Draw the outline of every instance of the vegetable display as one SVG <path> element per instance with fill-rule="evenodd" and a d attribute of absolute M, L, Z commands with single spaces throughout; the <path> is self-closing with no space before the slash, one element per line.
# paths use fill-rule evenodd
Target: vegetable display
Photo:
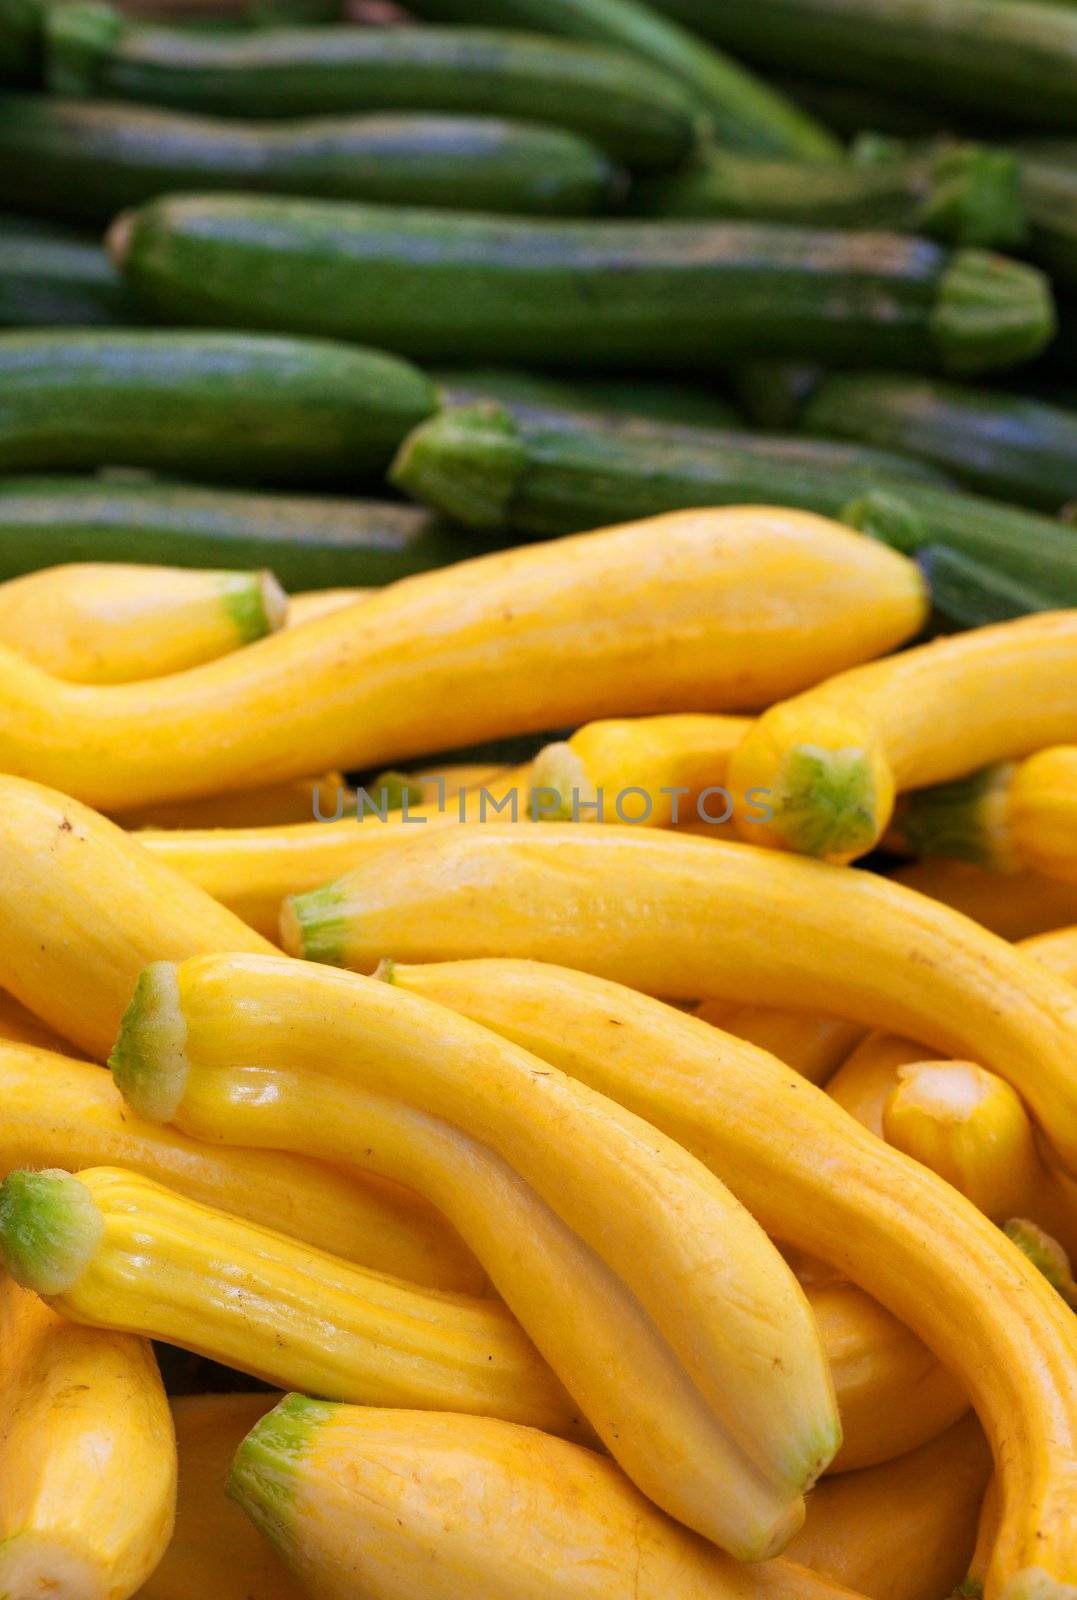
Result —
<path fill-rule="evenodd" d="M 1061 0 L 0 0 L 0 1600 L 1077 1600 L 1077 4 Z"/>

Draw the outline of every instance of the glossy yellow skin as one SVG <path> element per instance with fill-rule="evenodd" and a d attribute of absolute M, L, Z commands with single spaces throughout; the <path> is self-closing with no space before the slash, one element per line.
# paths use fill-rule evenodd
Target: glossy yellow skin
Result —
<path fill-rule="evenodd" d="M 787 1556 L 877 1600 L 939 1600 L 965 1578 L 976 1537 L 978 1516 L 991 1472 L 991 1455 L 976 1419 L 968 1418 L 918 1449 L 884 1465 L 822 1482 L 810 1498 L 806 1525 L 788 1546 Z"/>
<path fill-rule="evenodd" d="M 902 643 L 922 625 L 926 608 L 925 588 L 914 564 L 876 543 L 809 513 L 754 508 L 691 511 L 490 555 L 402 580 L 359 603 L 273 636 L 217 662 L 147 684 L 98 687 L 62 683 L 8 651 L 0 651 L 0 768 L 55 785 L 106 811 L 268 784 L 327 770 L 394 764 L 427 751 L 612 715 L 761 706 Z"/>
<path fill-rule="evenodd" d="M 120 1166 L 170 1186 L 190 1198 L 283 1233 L 364 1266 L 434 1288 L 480 1292 L 485 1282 L 481 1269 L 431 1207 L 412 1194 L 372 1178 L 283 1153 L 206 1145 L 135 1115 L 123 1101 L 109 1074 L 99 1067 L 26 1045 L 0 1042 L 0 1177 L 21 1167 L 75 1169 L 105 1165 Z"/>
<path fill-rule="evenodd" d="M 376 591 L 358 588 L 334 588 L 306 592 L 288 597 L 287 605 L 286 626 L 290 627 L 318 619 L 367 598 Z"/>
<path fill-rule="evenodd" d="M 176 1492 L 176 1451 L 168 1405 L 151 1348 L 139 1338 L 73 1326 L 4 1274 L 0 1278 L 0 1485 L 0 1593 L 15 1600 L 54 1595 L 64 1600 L 127 1600 L 155 1567 L 170 1537 Z"/>
<path fill-rule="evenodd" d="M 77 1179 L 89 1193 L 105 1226 L 80 1276 L 49 1298 L 56 1309 L 75 1322 L 161 1339 L 245 1371 L 279 1387 L 301 1385 L 305 1391 L 362 1404 L 441 1409 L 500 1416 L 561 1432 L 584 1433 L 569 1398 L 499 1302 L 426 1289 L 387 1275 L 373 1273 L 271 1230 L 192 1201 L 137 1174 L 100 1166 L 80 1171 Z"/>
<path fill-rule="evenodd" d="M 409 821 L 401 820 L 401 813 L 388 812 L 386 820 L 370 809 L 360 822 L 356 816 L 342 816 L 338 821 L 312 821 L 275 826 L 228 827 L 146 830 L 137 839 L 163 863 L 223 904 L 268 940 L 278 940 L 281 904 L 288 895 L 303 892 L 362 865 L 383 849 L 416 839 L 433 829 L 458 824 L 461 816 L 460 790 L 454 797 L 451 777 L 446 773 L 444 801 L 436 793 L 418 805 L 409 806 Z M 464 821 L 497 820 L 493 805 L 516 793 L 519 818 L 525 819 L 529 784 L 528 769 L 500 769 L 500 775 L 480 782 L 490 804 L 467 788 L 463 800 Z M 336 817 L 336 795 L 331 794 L 324 815 Z"/>
<path fill-rule="evenodd" d="M 939 859 L 911 863 L 892 874 L 893 880 L 948 905 L 1006 939 L 1019 940 L 1077 922 L 1077 887 L 1029 873 L 1018 873 L 1005 878 L 969 863 Z"/>
<path fill-rule="evenodd" d="M 128 830 L 164 829 L 171 830 L 253 828 L 310 822 L 319 813 L 325 816 L 334 816 L 345 781 L 342 774 L 335 772 L 312 779 L 295 780 L 251 791 L 226 793 L 192 800 L 168 802 L 114 814 L 113 819 Z"/>
<path fill-rule="evenodd" d="M 271 1436 L 276 1417 L 261 1425 L 239 1451 L 232 1481 L 241 1503 L 276 1543 L 314 1600 L 501 1600 L 850 1600 L 847 1591 L 788 1561 L 740 1566 L 660 1512 L 606 1458 L 530 1430 L 464 1417 L 313 1406 L 293 1395 L 282 1404 L 305 1413 L 280 1425 L 288 1448 L 282 1451 Z"/>
<path fill-rule="evenodd" d="M 846 861 L 868 850 L 882 838 L 891 818 L 896 793 L 949 781 L 996 762 L 1017 758 L 1052 744 L 1077 740 L 1077 610 L 1038 614 L 945 638 L 844 673 L 764 713 L 730 760 L 730 785 L 738 796 L 758 787 L 772 792 L 776 814 L 771 824 L 754 823 L 742 807 L 737 818 L 743 837 L 751 842 Z"/>
<path fill-rule="evenodd" d="M 87 562 L 48 568 L 0 583 L 0 642 L 58 678 L 80 684 L 117 684 L 160 677 L 214 660 L 282 626 L 287 601 L 270 573 L 236 572 Z"/>
<path fill-rule="evenodd" d="M 308 1600 L 271 1544 L 260 1535 L 226 1491 L 232 1459 L 245 1434 L 281 1397 L 276 1393 L 187 1395 L 172 1400 L 179 1464 L 179 1475 L 175 1530 L 162 1562 L 139 1590 L 137 1600 L 270 1600 Z"/>
<path fill-rule="evenodd" d="M 118 827 L 66 796 L 18 778 L 0 775 L 0 980 L 11 993 L 59 1034 L 96 1059 L 105 1059 L 140 970 L 152 959 L 182 957 L 207 950 L 267 950 L 273 947 L 217 902 L 172 871 Z"/>
<path fill-rule="evenodd" d="M 702 1165 L 648 1124 L 468 1020 L 382 983 L 280 958 L 200 959 L 148 973 L 112 1059 L 117 1078 L 136 1107 L 149 1095 L 161 1114 L 195 1136 L 289 1148 L 373 1169 L 421 1191 L 445 1212 L 615 1458 L 654 1501 L 743 1558 L 760 1559 L 780 1548 L 803 1516 L 802 1494 L 837 1450 L 839 1432 L 832 1380 L 804 1291 L 762 1231 Z"/>
<path fill-rule="evenodd" d="M 622 820 L 654 828 L 719 818 L 711 827 L 728 822 L 731 812 L 723 794 L 707 795 L 706 790 L 725 785 L 730 756 L 751 725 L 747 718 L 700 714 L 675 714 L 654 717 L 611 719 L 586 724 L 565 741 L 545 746 L 533 762 L 532 783 L 542 796 L 543 819 L 612 822 Z"/>
<path fill-rule="evenodd" d="M 496 955 L 563 962 L 669 998 L 719 998 L 826 1012 L 921 1039 L 934 1052 L 978 1060 L 1014 1083 L 1064 1164 L 1077 1174 L 1077 992 L 1022 954 L 953 912 L 881 878 L 736 843 L 688 839 L 660 831 L 566 823 L 558 827 L 437 830 L 411 846 L 380 852 L 361 869 L 316 894 L 287 903 L 281 925 L 286 950 L 367 970 L 382 956 L 413 962 Z"/>
<path fill-rule="evenodd" d="M 866 1290 L 917 1333 L 966 1388 L 990 1438 L 1002 1485 L 1002 1523 L 989 1575 L 988 1600 L 1036 1592 L 1068 1600 L 1077 1586 L 1077 1549 L 1073 1537 L 1073 1507 L 1077 1500 L 1077 1326 L 1069 1309 L 1016 1247 L 952 1188 L 859 1126 L 828 1096 L 756 1049 L 653 999 L 595 977 L 529 962 L 491 960 L 394 969 L 394 983 L 452 1005 L 637 1110 L 713 1165 L 772 1235 L 830 1264 Z M 1042 1591 L 1029 1586 L 1037 1570 L 1049 1575 Z"/>
<path fill-rule="evenodd" d="M 1040 1156 L 1031 1122 L 1015 1092 L 997 1076 L 969 1062 L 920 1062 L 900 1067 L 883 1107 L 882 1132 L 888 1142 L 939 1174 L 999 1224 L 1015 1217 L 1029 1218 L 1057 1238 L 1069 1252 L 1077 1245 L 1077 1190 L 1050 1170 Z"/>
<path fill-rule="evenodd" d="M 846 1059 L 864 1034 L 862 1025 L 844 1018 L 820 1013 L 789 1011 L 774 1007 L 710 1000 L 696 1008 L 696 1015 L 711 1024 L 760 1047 L 816 1084 L 825 1083 Z"/>

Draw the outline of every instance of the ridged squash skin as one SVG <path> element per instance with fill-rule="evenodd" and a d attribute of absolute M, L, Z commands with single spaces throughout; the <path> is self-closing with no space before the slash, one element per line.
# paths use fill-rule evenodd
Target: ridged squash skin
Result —
<path fill-rule="evenodd" d="M 32 1044 L 0 1041 L 0 1178 L 21 1167 L 56 1168 L 121 1167 L 176 1190 L 179 1194 L 366 1267 L 436 1289 L 480 1293 L 486 1283 L 482 1270 L 434 1210 L 415 1195 L 374 1178 L 285 1153 L 208 1145 L 138 1116 L 125 1105 L 109 1074 L 99 1067 Z"/>
<path fill-rule="evenodd" d="M 1072 1535 L 1077 1475 L 1077 1331 L 1069 1308 L 1015 1246 L 948 1185 L 862 1128 L 827 1096 L 763 1053 L 645 995 L 579 972 L 532 962 L 486 960 L 392 969 L 393 982 L 457 1008 L 643 1113 L 717 1169 L 773 1236 L 826 1262 L 864 1288 L 917 1333 L 967 1390 L 988 1433 L 1002 1487 L 1002 1521 L 989 1575 L 988 1600 L 1039 1593 L 1066 1600 L 1077 1583 L 1077 1554 Z"/>
<path fill-rule="evenodd" d="M 149 968 L 139 985 L 111 1059 L 115 1076 L 129 1102 L 200 1137 L 314 1152 L 404 1181 L 438 1205 L 460 1233 L 612 1454 L 652 1499 L 744 1559 L 760 1559 L 779 1550 L 803 1515 L 802 1494 L 829 1462 L 841 1439 L 829 1369 L 804 1292 L 766 1237 L 701 1164 L 643 1120 L 456 1014 L 369 979 L 287 959 L 223 958 Z M 250 1092 L 264 1072 L 270 1093 Z"/>
<path fill-rule="evenodd" d="M 275 579 L 267 572 L 233 572 L 112 564 L 74 563 L 46 569 L 0 584 L 0 642 L 61 679 L 72 682 L 106 684 L 160 677 L 213 660 L 280 627 L 287 602 Z"/>
<path fill-rule="evenodd" d="M 138 1592 L 137 1600 L 191 1600 L 202 1595 L 216 1600 L 307 1600 L 269 1541 L 262 1537 L 226 1492 L 232 1459 L 244 1436 L 279 1399 L 279 1393 L 221 1393 L 177 1397 L 171 1402 L 180 1464 L 174 1535 L 159 1565 Z"/>
<path fill-rule="evenodd" d="M 74 1326 L 6 1275 L 0 1276 L 0 1333 L 4 1354 L 0 1385 L 0 1592 L 16 1600 L 33 1595 L 60 1594 L 66 1600 L 128 1600 L 162 1557 L 171 1533 L 176 1493 L 176 1449 L 169 1407 L 150 1345 L 141 1338 Z"/>
<path fill-rule="evenodd" d="M 123 830 L 62 793 L 10 776 L 0 776 L 0 961 L 6 989 L 59 1034 L 98 1061 L 106 1057 L 138 973 L 150 960 L 210 950 L 271 950 L 272 946 L 216 901 L 159 862 Z"/>
<path fill-rule="evenodd" d="M 357 1580 L 371 1600 L 458 1600 L 465 1595 L 490 1600 L 851 1600 L 846 1590 L 786 1560 L 742 1566 L 664 1515 L 642 1496 L 607 1458 L 530 1430 L 468 1418 L 326 1406 L 293 1394 L 253 1430 L 238 1452 L 231 1480 L 233 1495 L 282 1553 L 313 1600 L 354 1600 Z"/>
<path fill-rule="evenodd" d="M 119 1168 L 97 1167 L 77 1174 L 18 1172 L 8 1176 L 0 1193 L 0 1236 L 12 1275 L 44 1295 L 61 1314 L 82 1325 L 155 1338 L 230 1365 L 278 1386 L 290 1380 L 313 1392 L 352 1402 L 493 1415 L 589 1440 L 591 1435 L 567 1395 L 500 1302 L 427 1289 L 352 1264 L 271 1230 L 192 1201 L 150 1180 Z"/>
<path fill-rule="evenodd" d="M 921 1039 L 930 1052 L 977 1060 L 1006 1078 L 1020 1092 L 1062 1164 L 1077 1173 L 1077 991 L 1027 957 L 956 913 L 879 877 L 739 843 L 681 837 L 659 830 L 566 823 L 556 828 L 441 829 L 410 845 L 380 852 L 359 871 L 285 904 L 281 936 L 289 952 L 368 971 L 383 955 L 409 962 L 504 956 L 563 962 L 674 1000 L 716 998 L 826 1012 Z"/>
<path fill-rule="evenodd" d="M 738 820 L 743 838 L 755 843 L 845 862 L 877 845 L 891 819 L 896 793 L 957 779 L 991 764 L 1077 739 L 1077 609 L 1042 613 L 948 637 L 850 671 L 769 710 L 750 731 L 730 761 L 730 783 L 739 796 L 759 786 L 771 791 L 774 819 L 761 826 L 740 805 Z"/>
<path fill-rule="evenodd" d="M 396 764 L 429 751 L 611 715 L 758 707 L 895 647 L 914 634 L 926 619 L 926 592 L 917 568 L 907 559 L 834 523 L 803 513 L 754 508 L 681 513 L 482 557 L 392 585 L 353 610 L 345 610 L 273 636 L 219 661 L 146 684 L 98 686 L 63 684 L 9 652 L 0 652 L 0 766 L 108 810 L 265 784 L 324 771 Z"/>

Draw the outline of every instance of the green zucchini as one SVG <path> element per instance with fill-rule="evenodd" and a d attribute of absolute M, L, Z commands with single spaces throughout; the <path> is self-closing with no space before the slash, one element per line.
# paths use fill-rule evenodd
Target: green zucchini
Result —
<path fill-rule="evenodd" d="M 39 220 L 0 215 L 0 327 L 27 327 L 102 326 L 132 324 L 140 321 L 122 279 L 97 239 Z"/>
<path fill-rule="evenodd" d="M 244 190 L 526 214 L 585 215 L 604 208 L 618 187 L 615 169 L 604 154 L 566 130 L 483 117 L 439 117 L 410 114 L 293 121 L 272 125 L 206 118 L 136 106 L 28 95 L 0 96 L 0 201 L 67 220 L 107 223 L 119 210 L 176 190 Z"/>
<path fill-rule="evenodd" d="M 228 333 L 75 330 L 0 334 L 0 472 L 79 470 L 108 465 L 146 467 L 215 480 L 352 484 L 380 473 L 407 432 L 434 409 L 436 393 L 426 377 L 408 364 L 377 352 L 326 343 Z"/>
<path fill-rule="evenodd" d="M 731 147 L 760 152 L 839 160 L 841 147 L 821 125 L 739 64 L 712 48 L 697 36 L 668 21 L 642 0 L 410 0 L 411 9 L 426 19 L 554 33 L 624 49 L 685 83 L 706 115 L 716 138 Z"/>
<path fill-rule="evenodd" d="M 241 196 L 164 198 L 124 218 L 113 231 L 112 248 L 141 304 L 161 319 L 202 325 L 255 326 L 362 340 L 430 362 L 534 362 L 545 366 L 707 370 L 717 361 L 745 354 L 974 372 L 1030 358 L 1047 343 L 1055 326 L 1049 285 L 1033 267 L 976 251 L 951 252 L 929 241 L 889 234 L 857 235 L 742 223 L 504 220 L 471 215 Z"/>
<path fill-rule="evenodd" d="M 916 558 L 930 589 L 936 619 L 958 629 L 981 627 L 1014 619 L 1027 614 L 1053 609 L 1054 603 L 1048 595 L 1031 585 L 1001 573 L 944 544 L 925 547 Z"/>
<path fill-rule="evenodd" d="M 443 403 L 457 405 L 487 400 L 516 404 L 531 404 L 615 416 L 713 428 L 738 427 L 741 419 L 733 406 L 722 396 L 700 386 L 640 378 L 562 380 L 509 368 L 444 370 L 432 374 L 441 389 Z"/>
<path fill-rule="evenodd" d="M 0 580 L 63 562 L 110 561 L 235 569 L 268 567 L 289 591 L 338 586 L 377 586 L 476 554 L 485 548 L 470 535 L 444 525 L 423 509 L 398 503 L 253 493 L 120 478 L 0 478 Z"/>
<path fill-rule="evenodd" d="M 710 505 L 759 503 L 787 505 L 833 515 L 848 501 L 874 485 L 945 481 L 929 468 L 885 452 L 803 440 L 648 423 L 604 422 L 603 418 L 539 407 L 501 405 L 493 402 L 444 410 L 407 438 L 390 472 L 392 483 L 467 528 L 533 537 L 555 536 L 679 509 Z"/>
<path fill-rule="evenodd" d="M 715 148 L 702 151 L 691 165 L 668 177 L 654 179 L 636 188 L 634 209 L 661 216 L 736 218 L 840 229 L 882 229 L 923 234 L 955 244 L 1003 247 L 1020 245 L 1027 232 L 1020 194 L 1020 166 L 1014 154 L 971 144 L 941 144 L 933 149 L 899 159 L 838 163 L 762 160 Z"/>
<path fill-rule="evenodd" d="M 1002 119 L 1033 126 L 1077 128 L 1077 8 L 1032 0 L 816 0 L 653 0 L 656 8 L 754 64 L 867 87 L 987 114 L 996 128 Z"/>
<path fill-rule="evenodd" d="M 64 95 L 145 102 L 184 110 L 254 120 L 391 111 L 500 116 L 568 129 L 632 166 L 658 169 L 678 164 L 697 143 L 700 114 L 683 87 L 626 54 L 574 42 L 470 28 L 328 27 L 217 36 L 136 23 L 104 3 L 60 5 L 48 18 L 47 67 L 50 89 Z"/>
<path fill-rule="evenodd" d="M 844 439 L 908 453 L 932 461 L 971 488 L 1010 502 L 1053 512 L 1077 497 L 1077 412 L 1012 393 L 943 383 L 904 374 L 842 373 L 825 377 L 808 401 L 800 419 L 803 430 L 815 436 Z"/>
<path fill-rule="evenodd" d="M 1038 513 L 969 494 L 912 484 L 875 489 L 844 507 L 840 517 L 851 526 L 911 556 L 941 543 L 986 567 L 1044 594 L 1055 607 L 1077 606 L 1077 531 Z"/>

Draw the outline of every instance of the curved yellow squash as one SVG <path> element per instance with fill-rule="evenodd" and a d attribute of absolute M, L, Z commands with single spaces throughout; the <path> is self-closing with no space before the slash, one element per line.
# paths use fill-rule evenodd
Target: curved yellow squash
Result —
<path fill-rule="evenodd" d="M 616 1459 L 656 1502 L 747 1560 L 779 1550 L 803 1514 L 802 1494 L 832 1458 L 840 1439 L 833 1389 L 819 1334 L 803 1291 L 761 1229 L 703 1165 L 646 1122 L 504 1040 L 447 1010 L 374 981 L 282 958 L 224 957 L 152 966 L 143 976 L 111 1060 L 118 1083 L 137 1110 L 172 1121 L 196 1136 L 290 1148 L 374 1169 L 419 1189 L 446 1213 Z"/>
<path fill-rule="evenodd" d="M 848 1591 L 788 1561 L 742 1567 L 650 1505 L 608 1459 L 529 1429 L 479 1419 L 331 1406 L 291 1394 L 254 1429 L 238 1452 L 231 1480 L 233 1495 L 284 1556 L 313 1600 L 392 1600 L 527 1600 L 851 1600 Z"/>
<path fill-rule="evenodd" d="M 142 1338 L 74 1326 L 5 1275 L 0 1275 L 0 1544 L 0 1594 L 18 1600 L 56 1595 L 64 1600 L 127 1600 L 157 1565 L 171 1534 L 176 1488 L 176 1451 L 169 1408 L 152 1350 Z"/>
<path fill-rule="evenodd" d="M 730 761 L 730 785 L 738 799 L 738 819 L 743 837 L 757 843 L 841 861 L 863 854 L 879 842 L 889 823 L 896 793 L 952 780 L 999 761 L 1020 757 L 1049 745 L 1077 741 L 1077 610 L 1037 614 L 945 638 L 841 674 L 763 714 Z M 773 820 L 761 826 L 739 799 L 757 788 L 770 792 Z"/>
<path fill-rule="evenodd" d="M 760 707 L 894 647 L 916 633 L 926 616 L 926 591 L 914 563 L 876 543 L 807 513 L 761 508 L 691 511 L 486 556 L 400 581 L 362 602 L 277 634 L 221 660 L 150 683 L 101 687 L 65 684 L 10 651 L 0 650 L 0 768 L 56 786 L 105 811 L 266 784 L 328 770 L 382 765 L 429 751 L 614 715 Z"/>
<path fill-rule="evenodd" d="M 287 599 L 269 572 L 237 572 L 88 562 L 51 567 L 0 583 L 0 642 L 61 680 L 89 684 L 116 684 L 159 677 L 212 661 L 281 627 Z"/>
<path fill-rule="evenodd" d="M 399 849 L 380 851 L 363 869 L 286 904 L 282 925 L 285 947 L 295 954 L 369 970 L 381 955 L 416 962 L 495 954 L 566 963 L 671 999 L 718 998 L 820 1010 L 919 1038 L 935 1052 L 981 1061 L 1015 1085 L 1063 1162 L 1077 1174 L 1077 992 L 1027 957 L 949 910 L 881 878 L 730 842 L 689 839 L 654 830 L 565 824 L 555 828 L 442 829 Z"/>
<path fill-rule="evenodd" d="M 953 1189 L 855 1123 L 827 1095 L 752 1047 L 653 999 L 599 978 L 533 962 L 488 960 L 393 969 L 394 983 L 456 1008 L 650 1118 L 717 1170 L 773 1236 L 829 1263 L 864 1288 L 916 1332 L 967 1389 L 990 1438 L 1003 1489 L 1003 1520 L 992 1558 L 990 1597 L 1033 1594 L 1072 1600 L 1077 1581 L 1073 1512 L 1077 1490 L 1077 1323 L 1060 1298 L 1014 1245 Z"/>

